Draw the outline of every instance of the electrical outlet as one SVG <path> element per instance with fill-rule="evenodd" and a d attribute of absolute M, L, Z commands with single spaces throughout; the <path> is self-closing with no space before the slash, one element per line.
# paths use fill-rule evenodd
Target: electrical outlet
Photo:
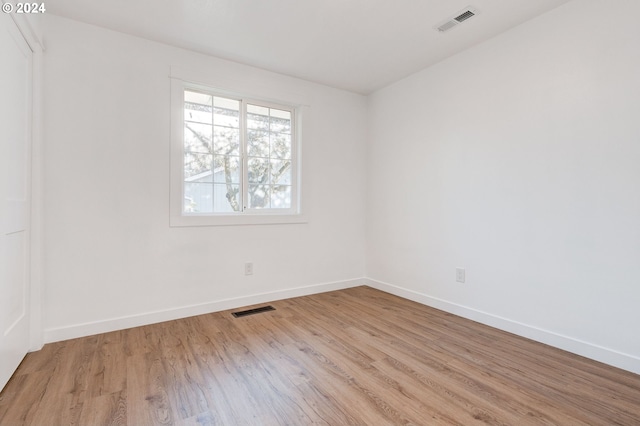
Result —
<path fill-rule="evenodd" d="M 253 263 L 251 262 L 247 262 L 246 264 L 245 262 L 244 269 L 245 275 L 253 275 Z"/>
<path fill-rule="evenodd" d="M 456 268 L 456 281 L 461 283 L 465 283 L 466 273 L 465 269 L 463 268 Z"/>

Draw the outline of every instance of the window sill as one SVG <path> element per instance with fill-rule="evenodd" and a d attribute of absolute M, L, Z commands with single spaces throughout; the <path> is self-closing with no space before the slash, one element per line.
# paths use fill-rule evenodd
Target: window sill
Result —
<path fill-rule="evenodd" d="M 243 214 L 241 215 L 226 215 L 214 216 L 210 215 L 170 216 L 170 227 L 225 226 L 262 225 L 287 224 L 298 224 L 309 223 L 306 215 L 298 214 L 279 215 L 273 214 Z"/>

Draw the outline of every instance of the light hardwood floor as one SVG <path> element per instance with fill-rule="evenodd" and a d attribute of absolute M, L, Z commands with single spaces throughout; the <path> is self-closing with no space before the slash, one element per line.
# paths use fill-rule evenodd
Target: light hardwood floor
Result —
<path fill-rule="evenodd" d="M 29 354 L 0 396 L 0 425 L 16 425 L 325 425 L 448 424 L 471 425 L 491 424 L 508 425 L 640 425 L 640 376 L 500 331 L 366 287 L 356 288 L 273 302 L 276 310 L 238 319 L 226 311 L 45 345 L 41 351 Z"/>

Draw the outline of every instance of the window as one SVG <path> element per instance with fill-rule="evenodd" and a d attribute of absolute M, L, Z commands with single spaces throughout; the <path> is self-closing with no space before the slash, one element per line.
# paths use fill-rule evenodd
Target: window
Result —
<path fill-rule="evenodd" d="M 204 87 L 175 81 L 172 90 L 173 125 L 172 160 L 172 225 L 190 225 L 258 223 L 280 223 L 292 221 L 299 213 L 297 143 L 297 109 L 292 106 L 257 100 L 213 91 Z M 244 216 L 252 219 L 238 219 Z"/>

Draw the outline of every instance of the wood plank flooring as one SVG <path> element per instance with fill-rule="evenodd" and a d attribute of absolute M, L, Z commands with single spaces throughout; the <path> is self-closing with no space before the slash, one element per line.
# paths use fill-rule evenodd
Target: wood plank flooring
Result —
<path fill-rule="evenodd" d="M 500 331 L 366 287 L 356 288 L 273 302 L 276 310 L 236 319 L 226 311 L 45 345 L 42 350 L 28 355 L 0 396 L 0 425 L 394 425 L 403 424 L 426 425 L 640 425 L 640 376 Z"/>

